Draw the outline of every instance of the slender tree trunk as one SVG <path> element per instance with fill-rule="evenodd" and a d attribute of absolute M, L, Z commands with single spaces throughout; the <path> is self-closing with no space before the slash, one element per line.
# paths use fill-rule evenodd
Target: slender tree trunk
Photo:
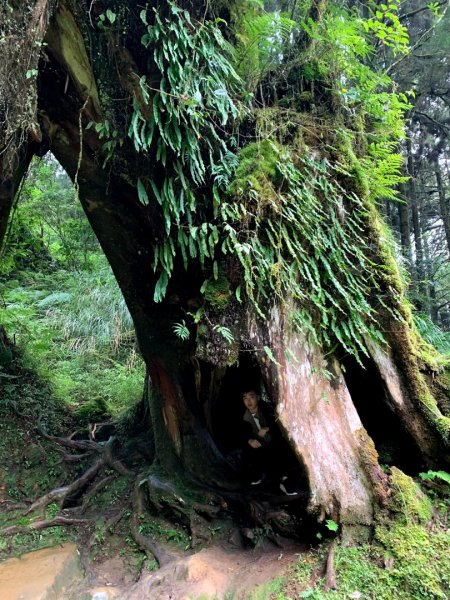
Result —
<path fill-rule="evenodd" d="M 407 168 L 410 179 L 408 181 L 408 195 L 411 208 L 415 251 L 415 267 L 413 273 L 413 284 L 416 294 L 415 303 L 419 309 L 423 309 L 423 301 L 426 291 L 424 284 L 425 278 L 424 257 L 421 226 L 420 225 L 420 209 L 414 165 L 410 140 L 408 138 L 407 143 Z"/>
<path fill-rule="evenodd" d="M 439 199 L 440 214 L 442 219 L 443 223 L 449 256 L 450 256 L 450 202 L 448 198 L 446 198 L 445 190 L 442 179 L 442 173 L 438 158 L 437 156 L 434 162 L 435 168 L 435 176 L 436 180 Z"/>
<path fill-rule="evenodd" d="M 412 267 L 411 234 L 410 212 L 408 188 L 406 185 L 402 185 L 402 201 L 397 203 L 397 207 L 399 215 L 399 223 L 401 244 L 402 254 L 407 262 L 409 271 Z"/>

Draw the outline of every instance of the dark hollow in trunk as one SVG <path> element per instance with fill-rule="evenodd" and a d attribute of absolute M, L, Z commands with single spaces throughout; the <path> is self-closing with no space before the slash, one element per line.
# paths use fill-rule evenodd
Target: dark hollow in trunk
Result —
<path fill-rule="evenodd" d="M 344 368 L 344 377 L 354 404 L 363 425 L 374 443 L 379 456 L 380 463 L 389 466 L 396 466 L 411 475 L 417 475 L 419 471 L 425 469 L 420 450 L 408 432 L 403 428 L 392 407 L 389 406 L 388 394 L 375 365 L 371 359 L 362 358 L 364 368 L 356 362 L 354 357 L 346 355 L 340 361 Z"/>

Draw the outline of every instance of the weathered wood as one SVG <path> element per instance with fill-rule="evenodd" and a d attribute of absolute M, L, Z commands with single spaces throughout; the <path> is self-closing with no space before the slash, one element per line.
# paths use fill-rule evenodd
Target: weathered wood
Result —
<path fill-rule="evenodd" d="M 259 350 L 268 345 L 273 348 L 277 364 L 271 361 L 263 351 L 257 352 L 265 381 L 270 387 L 280 425 L 307 474 L 310 493 L 308 511 L 316 515 L 319 521 L 323 521 L 327 515 L 342 523 L 356 523 L 369 526 L 373 523 L 374 507 L 378 500 L 370 472 L 361 456 L 373 453 L 372 447 L 363 447 L 367 436 L 352 401 L 338 364 L 332 359 L 327 361 L 317 348 L 313 348 L 303 339 L 289 330 L 288 306 L 282 311 L 278 308 L 273 309 L 271 320 L 264 327 L 252 318 L 249 324 L 250 338 L 254 347 Z M 369 459 L 377 469 L 377 457 L 375 452 Z"/>

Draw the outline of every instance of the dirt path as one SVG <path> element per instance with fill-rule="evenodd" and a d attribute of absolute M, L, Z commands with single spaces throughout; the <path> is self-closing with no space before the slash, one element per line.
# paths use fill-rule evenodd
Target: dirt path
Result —
<path fill-rule="evenodd" d="M 0 565 L 0 600 L 131 600 L 193 600 L 200 597 L 204 600 L 247 599 L 255 589 L 272 579 L 282 576 L 297 559 L 297 554 L 305 549 L 291 544 L 282 549 L 273 546 L 263 549 L 243 550 L 230 547 L 226 544 L 211 546 L 193 554 L 183 556 L 156 572 L 143 572 L 137 582 L 131 580 L 129 566 L 122 557 L 117 556 L 95 566 L 90 565 L 90 574 L 84 578 L 75 546 L 68 544 L 27 554 L 18 559 L 10 559 Z"/>
<path fill-rule="evenodd" d="M 233 550 L 218 546 L 213 546 L 169 565 L 154 574 L 143 576 L 138 583 L 123 596 L 123 600 L 186 600 L 200 597 L 220 600 L 230 596 L 235 600 L 248 598 L 251 591 L 272 579 L 282 576 L 291 564 L 296 562 L 298 553 L 303 550 L 297 546 L 291 546 L 283 549 L 277 548 L 262 550 Z"/>
<path fill-rule="evenodd" d="M 83 574 L 79 561 L 76 546 L 72 544 L 65 544 L 57 547 L 40 550 L 26 554 L 18 558 L 12 558 L 0 564 L 0 600 L 43 600 L 53 598 L 67 598 L 70 589 L 82 580 Z"/>

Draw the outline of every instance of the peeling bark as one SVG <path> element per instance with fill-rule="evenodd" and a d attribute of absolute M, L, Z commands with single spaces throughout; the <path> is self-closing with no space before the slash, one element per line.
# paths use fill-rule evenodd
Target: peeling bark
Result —
<path fill-rule="evenodd" d="M 369 526 L 373 523 L 374 505 L 377 501 L 371 480 L 361 456 L 364 452 L 358 435 L 363 427 L 352 401 L 338 364 L 333 360 L 327 361 L 317 348 L 310 347 L 305 340 L 289 331 L 288 317 L 277 308 L 273 310 L 271 320 L 263 330 L 260 323 L 254 321 L 250 323 L 250 337 L 255 348 L 262 348 L 269 343 L 273 349 L 277 364 L 272 363 L 262 351 L 258 353 L 262 370 L 265 380 L 270 386 L 281 428 L 306 470 L 310 492 L 308 511 L 316 515 L 321 522 L 328 516 L 342 523 L 357 523 Z M 377 458 L 375 453 L 373 460 L 375 466 Z M 290 308 L 284 308 L 287 314 Z"/>

